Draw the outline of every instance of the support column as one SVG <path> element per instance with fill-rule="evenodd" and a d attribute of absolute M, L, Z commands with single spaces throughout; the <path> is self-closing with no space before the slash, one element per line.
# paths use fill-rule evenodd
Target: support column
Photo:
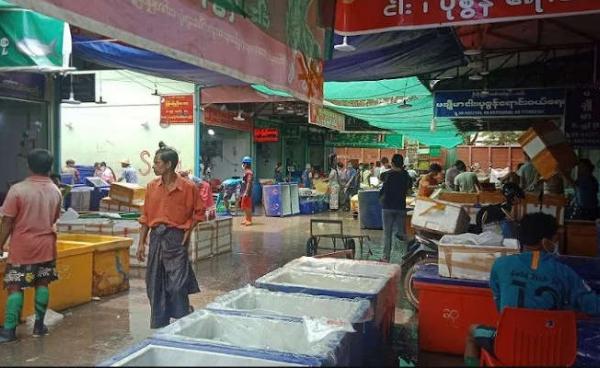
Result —
<path fill-rule="evenodd" d="M 48 96 L 47 95 L 48 107 L 47 113 L 48 139 L 48 148 L 53 153 L 54 157 L 53 172 L 57 173 L 61 173 L 61 155 L 62 151 L 61 142 L 61 107 L 60 103 L 62 78 L 52 75 L 47 75 L 46 80 L 47 85 L 46 89 Z"/>
<path fill-rule="evenodd" d="M 194 87 L 195 114 L 194 125 L 194 174 L 198 177 L 202 177 L 201 166 L 201 162 L 202 158 L 201 153 L 202 131 L 203 121 L 203 115 L 201 101 L 201 91 L 202 89 L 200 85 L 196 84 Z"/>

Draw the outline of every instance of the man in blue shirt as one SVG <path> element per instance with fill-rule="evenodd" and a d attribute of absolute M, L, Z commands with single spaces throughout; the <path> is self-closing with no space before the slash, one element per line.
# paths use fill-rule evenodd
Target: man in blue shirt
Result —
<path fill-rule="evenodd" d="M 542 213 L 526 214 L 520 222 L 519 231 L 519 240 L 523 248 L 520 254 L 501 257 L 494 263 L 490 277 L 490 285 L 497 308 L 500 313 L 506 307 L 548 310 L 571 310 L 591 314 L 600 314 L 600 298 L 575 271 L 568 266 L 558 261 L 552 253 L 555 247 L 557 228 L 556 219 L 552 216 Z M 465 365 L 470 366 L 479 366 L 479 352 L 481 347 L 493 352 L 495 328 L 483 326 L 474 326 L 467 340 L 465 351 Z"/>
<path fill-rule="evenodd" d="M 130 160 L 126 159 L 120 162 L 123 169 L 121 176 L 118 180 L 120 182 L 124 181 L 127 183 L 138 184 L 137 171 L 135 168 L 131 167 Z"/>

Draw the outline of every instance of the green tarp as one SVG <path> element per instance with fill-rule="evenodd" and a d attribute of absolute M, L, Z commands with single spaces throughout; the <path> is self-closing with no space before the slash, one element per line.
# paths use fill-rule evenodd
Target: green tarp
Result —
<path fill-rule="evenodd" d="M 450 119 L 435 119 L 435 128 L 432 132 L 433 106 L 433 98 L 429 90 L 415 77 L 388 80 L 353 82 L 324 82 L 324 106 L 350 116 L 366 121 L 372 126 L 392 131 L 396 133 L 405 135 L 409 138 L 418 140 L 422 143 L 428 145 L 436 145 L 451 148 L 463 143 L 463 139 Z M 253 86 L 256 90 L 267 95 L 290 96 L 284 92 L 277 91 L 261 86 Z M 369 102 L 369 106 L 356 106 L 364 103 Z M 377 104 L 378 99 L 383 102 Z M 395 100 L 400 102 L 389 102 Z"/>

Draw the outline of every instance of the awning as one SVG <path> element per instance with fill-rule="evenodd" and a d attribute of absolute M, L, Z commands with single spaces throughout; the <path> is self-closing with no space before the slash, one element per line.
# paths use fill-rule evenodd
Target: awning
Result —
<path fill-rule="evenodd" d="M 74 56 L 106 67 L 131 70 L 156 76 L 208 86 L 221 85 L 244 85 L 245 83 L 225 75 L 205 69 L 183 62 L 149 51 L 112 41 L 79 36 L 73 36 L 73 42 Z"/>
<path fill-rule="evenodd" d="M 0 0 L 0 71 L 14 71 L 47 72 L 60 71 L 68 69 L 71 50 L 71 36 L 68 24 L 62 21 L 27 10 L 16 7 L 6 1 Z"/>

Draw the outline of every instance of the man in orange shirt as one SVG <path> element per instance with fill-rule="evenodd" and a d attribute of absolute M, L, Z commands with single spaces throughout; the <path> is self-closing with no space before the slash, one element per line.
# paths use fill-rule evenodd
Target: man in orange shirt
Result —
<path fill-rule="evenodd" d="M 418 188 L 418 196 L 429 197 L 434 191 L 438 185 L 442 182 L 443 178 L 442 172 L 442 168 L 438 163 L 434 163 L 430 165 L 429 172 L 421 177 Z"/>
<path fill-rule="evenodd" d="M 4 285 L 8 292 L 4 325 L 0 335 L 0 343 L 16 341 L 16 330 L 24 301 L 23 288 L 35 287 L 35 322 L 33 332 L 34 337 L 46 335 L 49 331 L 43 323 L 49 300 L 48 284 L 57 279 L 56 266 L 56 239 L 55 224 L 59 217 L 62 198 L 60 191 L 49 177 L 53 162 L 53 156 L 49 151 L 42 149 L 34 149 L 27 156 L 28 166 L 32 175 L 23 181 L 12 186 L 8 193 L 0 213 L 3 217 L 0 226 L 0 254 L 2 253 L 4 244 L 9 236 L 11 237 L 9 246 L 8 263 L 5 270 Z"/>
<path fill-rule="evenodd" d="M 188 258 L 188 247 L 191 233 L 197 222 L 204 218 L 204 206 L 198 198 L 197 189 L 192 182 L 181 177 L 175 172 L 179 159 L 177 152 L 161 143 L 160 149 L 155 153 L 153 171 L 158 177 L 148 184 L 146 194 L 143 212 L 139 220 L 142 225 L 137 254 L 138 261 L 144 262 L 147 236 L 151 229 L 146 276 L 147 293 L 151 307 L 151 328 L 160 328 L 169 324 L 172 318 L 178 319 L 190 313 L 189 295 L 200 291 L 194 272 Z"/>

